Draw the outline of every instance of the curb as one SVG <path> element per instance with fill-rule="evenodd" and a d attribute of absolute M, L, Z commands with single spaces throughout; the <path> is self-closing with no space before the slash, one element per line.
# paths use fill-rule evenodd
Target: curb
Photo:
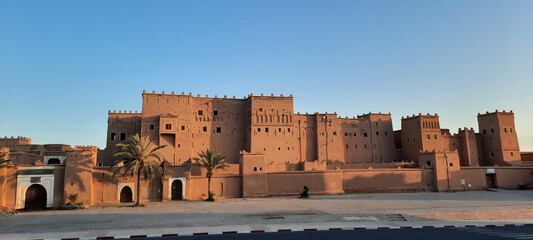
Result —
<path fill-rule="evenodd" d="M 364 230 L 381 230 L 404 229 L 421 229 L 444 228 L 465 228 L 498 227 L 507 227 L 520 226 L 533 227 L 533 224 L 497 224 L 475 225 L 467 224 L 469 225 L 439 225 L 431 226 L 433 225 L 410 226 L 389 226 L 367 227 L 326 228 L 303 228 L 287 229 L 289 228 L 271 230 L 271 229 L 264 230 L 260 229 L 254 230 L 229 231 L 219 232 L 200 232 L 175 234 L 163 234 L 141 235 L 117 236 L 81 237 L 83 238 L 60 238 L 62 240 L 89 240 L 112 239 L 138 238 L 157 237 L 167 237 L 190 236 L 220 235 L 237 234 L 253 234 L 275 232 L 302 232 L 319 231 Z M 36 240 L 57 240 L 58 238 L 45 238 L 43 239 L 33 239 Z"/>

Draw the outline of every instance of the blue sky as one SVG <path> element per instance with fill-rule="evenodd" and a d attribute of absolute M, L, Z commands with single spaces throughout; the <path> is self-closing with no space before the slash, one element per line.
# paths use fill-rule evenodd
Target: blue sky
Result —
<path fill-rule="evenodd" d="M 399 129 L 401 116 L 428 112 L 440 114 L 441 126 L 455 132 L 460 127 L 477 127 L 477 113 L 505 109 L 514 111 L 521 149 L 533 151 L 533 1 L 354 1 L 248 1 L 13 1 L 3 0 L 0 4 L 0 135 L 32 137 L 34 143 L 58 143 L 105 146 L 108 110 L 141 110 L 141 91 L 192 92 L 196 94 L 225 95 L 242 97 L 250 93 L 295 94 L 295 112 L 336 112 L 342 116 L 353 116 L 367 112 L 392 112 L 394 129 Z"/>

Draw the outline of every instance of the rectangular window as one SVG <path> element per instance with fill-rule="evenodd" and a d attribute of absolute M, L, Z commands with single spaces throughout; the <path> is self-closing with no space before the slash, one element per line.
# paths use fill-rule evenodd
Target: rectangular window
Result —
<path fill-rule="evenodd" d="M 432 138 L 431 137 L 430 134 L 427 134 L 426 136 L 428 140 Z"/>
<path fill-rule="evenodd" d="M 484 130 L 482 131 L 485 136 L 487 133 L 486 129 L 482 129 Z"/>
<path fill-rule="evenodd" d="M 207 127 L 205 125 L 203 128 L 203 132 L 207 132 Z"/>
<path fill-rule="evenodd" d="M 507 133 L 507 128 L 504 128 L 504 133 Z"/>
<path fill-rule="evenodd" d="M 289 133 L 291 129 L 289 128 L 287 130 Z"/>
<path fill-rule="evenodd" d="M 492 135 L 495 131 L 494 128 L 491 128 L 491 133 Z"/>
<path fill-rule="evenodd" d="M 150 124 L 150 130 L 154 130 L 155 127 L 154 124 Z"/>
<path fill-rule="evenodd" d="M 511 128 L 509 128 L 511 134 L 512 132 L 513 134 L 513 129 Z"/>
<path fill-rule="evenodd" d="M 345 136 L 348 136 L 348 133 L 345 132 Z"/>
<path fill-rule="evenodd" d="M 269 132 L 269 128 L 265 128 L 265 132 Z"/>
<path fill-rule="evenodd" d="M 116 133 L 111 133 L 110 139 L 112 140 L 116 140 Z"/>
<path fill-rule="evenodd" d="M 103 163 L 102 162 L 98 162 L 97 166 L 101 167 L 102 165 L 103 167 Z"/>
<path fill-rule="evenodd" d="M 259 128 L 258 127 L 257 132 L 261 132 L 261 128 Z"/>
<path fill-rule="evenodd" d="M 198 110 L 198 115 L 201 116 L 203 115 L 203 111 L 202 110 Z"/>
<path fill-rule="evenodd" d="M 165 124 L 165 129 L 167 130 L 171 130 L 172 129 L 172 125 L 170 124 Z"/>
<path fill-rule="evenodd" d="M 364 135 L 362 136 L 367 137 L 367 133 L 366 132 L 362 134 Z"/>
<path fill-rule="evenodd" d="M 376 132 L 376 135 L 379 135 L 379 132 Z"/>
<path fill-rule="evenodd" d="M 213 115 L 217 116 L 218 115 L 218 111 L 216 110 L 214 110 Z"/>
<path fill-rule="evenodd" d="M 434 136 L 435 141 L 436 140 L 438 139 L 438 138 L 436 134 Z"/>
<path fill-rule="evenodd" d="M 280 127 L 278 130 L 278 132 L 281 132 L 282 131 Z"/>
<path fill-rule="evenodd" d="M 181 130 L 185 130 L 185 126 L 182 125 L 181 128 Z"/>
<path fill-rule="evenodd" d="M 494 152 L 491 152 L 491 157 L 494 158 L 495 156 Z"/>
<path fill-rule="evenodd" d="M 388 133 L 389 132 L 385 131 L 385 135 L 388 135 Z"/>
<path fill-rule="evenodd" d="M 216 130 L 217 133 L 220 133 L 221 131 L 221 127 L 217 127 Z"/>
<path fill-rule="evenodd" d="M 509 155 L 514 156 L 514 153 L 512 152 L 509 153 L 511 154 Z"/>
<path fill-rule="evenodd" d="M 126 133 L 120 133 L 120 140 L 125 140 L 126 138 Z"/>

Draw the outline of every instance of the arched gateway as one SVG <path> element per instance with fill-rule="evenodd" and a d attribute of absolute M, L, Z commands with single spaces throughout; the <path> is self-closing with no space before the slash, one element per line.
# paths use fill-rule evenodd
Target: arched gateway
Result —
<path fill-rule="evenodd" d="M 25 204 L 24 209 L 27 210 L 42 210 L 46 209 L 47 198 L 47 194 L 46 190 L 42 185 L 38 184 L 32 184 L 27 190 L 25 196 Z"/>
<path fill-rule="evenodd" d="M 171 200 L 183 200 L 182 195 L 183 197 L 183 185 L 181 180 L 177 179 L 172 182 L 171 193 Z"/>
<path fill-rule="evenodd" d="M 120 202 L 123 203 L 130 202 L 134 201 L 132 199 L 133 194 L 131 188 L 128 186 L 124 186 L 126 187 L 123 187 L 120 193 Z"/>

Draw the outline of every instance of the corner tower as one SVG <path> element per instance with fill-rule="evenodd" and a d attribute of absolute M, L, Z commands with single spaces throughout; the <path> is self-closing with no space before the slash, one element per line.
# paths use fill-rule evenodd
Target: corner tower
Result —
<path fill-rule="evenodd" d="M 508 112 L 505 111 L 501 112 L 496 111 L 491 113 L 487 112 L 484 114 L 478 114 L 478 124 L 480 133 L 482 137 L 483 151 L 483 160 L 486 165 L 503 165 L 507 162 L 519 162 L 521 159 L 516 130 L 514 122 L 514 114 L 512 111 Z"/>

